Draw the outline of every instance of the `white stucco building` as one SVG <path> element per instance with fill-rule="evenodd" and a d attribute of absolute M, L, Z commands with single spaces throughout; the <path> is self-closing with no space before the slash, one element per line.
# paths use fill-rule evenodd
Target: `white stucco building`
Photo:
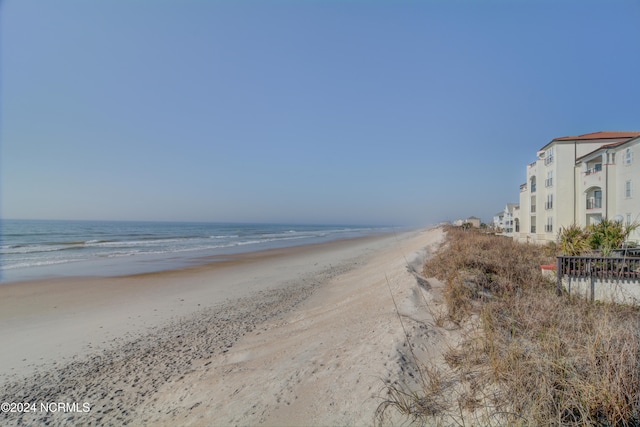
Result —
<path fill-rule="evenodd" d="M 510 236 L 514 234 L 516 224 L 514 220 L 516 211 L 519 207 L 517 203 L 507 203 L 503 211 L 496 214 L 493 219 L 493 223 L 494 229 L 499 230 L 504 234 Z"/>
<path fill-rule="evenodd" d="M 520 241 L 545 242 L 556 240 L 558 230 L 573 223 L 583 226 L 599 221 L 603 218 L 613 219 L 617 217 L 628 223 L 640 220 L 640 132 L 598 132 L 589 134 L 556 138 L 541 148 L 537 154 L 537 160 L 527 166 L 527 182 L 520 186 L 520 209 L 514 219 L 519 232 L 514 232 L 514 237 Z M 630 238 L 640 241 L 640 234 L 637 230 Z"/>

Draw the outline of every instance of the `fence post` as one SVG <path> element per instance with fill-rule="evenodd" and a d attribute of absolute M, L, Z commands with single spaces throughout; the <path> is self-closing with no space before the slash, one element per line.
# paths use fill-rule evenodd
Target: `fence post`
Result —
<path fill-rule="evenodd" d="M 557 277 L 556 282 L 557 280 L 556 287 L 557 287 L 556 292 L 558 296 L 562 295 L 562 275 L 563 277 L 562 270 L 562 257 L 558 256 L 557 259 L 557 266 L 556 273 Z"/>

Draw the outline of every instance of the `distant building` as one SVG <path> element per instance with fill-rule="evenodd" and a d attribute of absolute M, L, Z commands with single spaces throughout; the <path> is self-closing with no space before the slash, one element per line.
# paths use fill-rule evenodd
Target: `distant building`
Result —
<path fill-rule="evenodd" d="M 474 216 L 467 218 L 466 222 L 471 224 L 472 227 L 476 228 L 480 228 L 481 222 L 480 218 L 478 218 Z"/>
<path fill-rule="evenodd" d="M 519 212 L 519 204 L 515 203 L 507 203 L 503 211 L 496 214 L 493 219 L 493 225 L 494 229 L 505 234 L 509 236 L 513 235 L 514 231 L 518 226 L 518 222 L 514 216 L 517 209 Z"/>
<path fill-rule="evenodd" d="M 514 213 L 514 238 L 521 241 L 546 242 L 555 241 L 559 230 L 574 223 L 583 226 L 599 222 L 604 218 L 613 219 L 617 218 L 628 224 L 638 221 L 640 214 L 640 132 L 598 132 L 583 135 L 555 138 L 538 151 L 537 160 L 527 166 L 527 181 L 520 186 L 520 209 Z M 630 236 L 634 240 L 640 239 L 640 229 Z"/>

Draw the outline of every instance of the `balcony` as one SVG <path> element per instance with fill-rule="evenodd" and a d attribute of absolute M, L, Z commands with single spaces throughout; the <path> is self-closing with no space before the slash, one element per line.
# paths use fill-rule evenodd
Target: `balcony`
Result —
<path fill-rule="evenodd" d="M 603 174 L 601 173 L 602 169 L 602 164 L 595 164 L 594 166 L 586 170 L 583 175 L 583 184 L 586 188 L 593 187 L 598 187 L 602 186 Z"/>
<path fill-rule="evenodd" d="M 586 170 L 585 174 L 586 176 L 598 173 L 602 171 L 602 164 L 600 163 L 594 165 L 592 165 L 594 166 Z"/>
<path fill-rule="evenodd" d="M 587 198 L 587 209 L 601 209 L 602 207 L 602 200 L 603 199 L 599 198 L 589 197 L 591 198 Z"/>

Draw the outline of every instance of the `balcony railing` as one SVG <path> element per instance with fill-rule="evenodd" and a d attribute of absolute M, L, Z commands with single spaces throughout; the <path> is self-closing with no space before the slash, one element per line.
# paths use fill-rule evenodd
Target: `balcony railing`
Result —
<path fill-rule="evenodd" d="M 600 198 L 588 198 L 587 201 L 587 209 L 598 209 L 602 208 L 602 199 Z"/>
<path fill-rule="evenodd" d="M 596 164 L 593 168 L 589 168 L 585 173 L 585 175 L 591 175 L 599 172 L 602 171 L 602 164 Z"/>

